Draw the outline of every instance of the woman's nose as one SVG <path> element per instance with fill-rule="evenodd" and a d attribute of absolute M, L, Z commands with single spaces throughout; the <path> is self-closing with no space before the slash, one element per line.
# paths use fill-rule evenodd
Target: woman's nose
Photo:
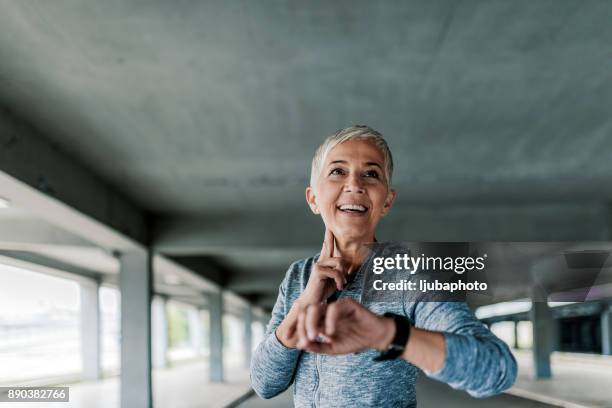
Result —
<path fill-rule="evenodd" d="M 345 192 L 364 193 L 364 189 L 360 178 L 356 176 L 352 176 L 347 179 L 345 186 Z"/>

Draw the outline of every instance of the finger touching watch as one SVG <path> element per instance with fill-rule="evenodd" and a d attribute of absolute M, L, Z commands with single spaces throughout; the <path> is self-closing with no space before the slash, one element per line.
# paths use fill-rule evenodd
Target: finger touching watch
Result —
<path fill-rule="evenodd" d="M 382 351 L 380 355 L 374 358 L 374 361 L 384 361 L 398 358 L 404 351 L 410 336 L 411 324 L 410 320 L 404 316 L 386 312 L 383 317 L 389 317 L 394 319 L 396 329 L 394 338 L 389 345 L 386 350 Z"/>

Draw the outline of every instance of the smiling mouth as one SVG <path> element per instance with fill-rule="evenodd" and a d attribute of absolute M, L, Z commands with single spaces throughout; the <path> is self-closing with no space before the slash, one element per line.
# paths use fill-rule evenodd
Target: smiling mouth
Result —
<path fill-rule="evenodd" d="M 362 205 L 358 204 L 343 204 L 338 206 L 337 205 L 337 209 L 341 211 L 346 213 L 357 214 L 363 214 L 367 212 L 368 208 Z"/>

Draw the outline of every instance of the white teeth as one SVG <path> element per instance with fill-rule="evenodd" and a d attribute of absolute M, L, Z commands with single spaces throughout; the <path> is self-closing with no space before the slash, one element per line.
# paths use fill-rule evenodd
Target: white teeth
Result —
<path fill-rule="evenodd" d="M 339 207 L 341 211 L 342 210 L 352 210 L 357 211 L 364 212 L 367 210 L 364 206 L 356 204 L 344 204 Z"/>

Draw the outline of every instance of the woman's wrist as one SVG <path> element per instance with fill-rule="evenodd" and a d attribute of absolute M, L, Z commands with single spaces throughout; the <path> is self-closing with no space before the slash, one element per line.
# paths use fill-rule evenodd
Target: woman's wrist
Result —
<path fill-rule="evenodd" d="M 427 372 L 435 372 L 439 370 L 444 366 L 446 356 L 445 345 L 446 345 L 443 333 L 430 331 L 412 327 L 409 340 L 401 357 Z"/>
<path fill-rule="evenodd" d="M 295 318 L 288 314 L 286 318 L 279 324 L 275 331 L 275 335 L 278 341 L 284 346 L 288 348 L 296 348 L 296 341 L 295 336 L 290 336 L 291 327 L 295 324 Z"/>
<path fill-rule="evenodd" d="M 303 298 L 300 295 L 293 303 L 289 312 L 283 320 L 276 329 L 275 332 L 276 337 L 285 347 L 290 348 L 296 348 L 296 341 L 295 335 L 291 336 L 290 335 L 297 321 L 297 317 L 299 313 L 302 309 L 307 304 Z"/>
<path fill-rule="evenodd" d="M 275 333 L 276 338 L 281 344 L 287 348 L 295 348 L 296 346 L 295 341 L 292 342 L 286 335 L 286 331 L 282 328 L 283 324 L 281 323 L 276 329 L 274 335 Z"/>
<path fill-rule="evenodd" d="M 375 349 L 382 351 L 386 350 L 391 343 L 395 335 L 396 329 L 394 319 L 382 316 L 378 316 L 379 321 L 378 328 L 373 332 L 378 334 L 373 340 L 374 340 L 370 346 Z"/>
<path fill-rule="evenodd" d="M 305 290 L 305 291 L 301 293 L 294 303 L 294 307 L 298 303 L 298 307 L 302 308 L 308 305 L 309 304 L 317 304 L 321 303 L 321 295 L 314 295 Z"/>

